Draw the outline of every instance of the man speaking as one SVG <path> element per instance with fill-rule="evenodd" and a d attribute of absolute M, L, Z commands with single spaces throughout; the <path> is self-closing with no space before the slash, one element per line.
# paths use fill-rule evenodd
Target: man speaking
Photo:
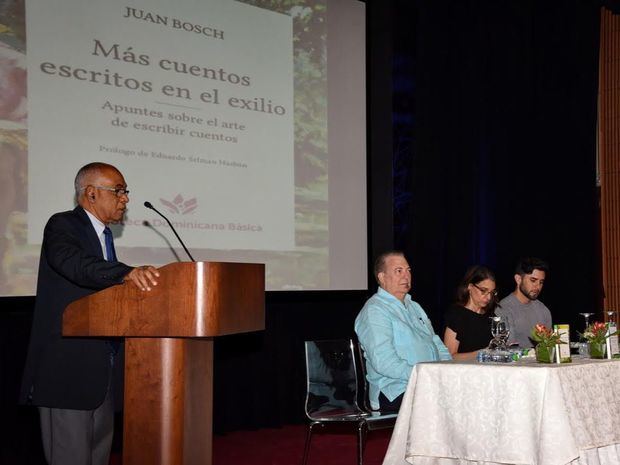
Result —
<path fill-rule="evenodd" d="M 121 222 L 129 200 L 127 186 L 122 174 L 112 165 L 96 162 L 80 168 L 75 179 L 75 193 L 78 206 L 73 210 L 55 214 L 49 220 L 45 227 L 39 266 L 36 302 L 30 341 L 20 396 L 21 403 L 39 406 L 44 454 L 49 464 L 76 464 L 108 465 L 113 431 L 113 400 L 111 394 L 111 380 L 116 348 L 114 343 L 101 339 L 66 338 L 62 337 L 62 318 L 65 307 L 71 302 L 105 288 L 119 284 L 135 285 L 146 293 L 157 284 L 158 271 L 152 266 L 132 267 L 117 261 L 109 223 Z"/>

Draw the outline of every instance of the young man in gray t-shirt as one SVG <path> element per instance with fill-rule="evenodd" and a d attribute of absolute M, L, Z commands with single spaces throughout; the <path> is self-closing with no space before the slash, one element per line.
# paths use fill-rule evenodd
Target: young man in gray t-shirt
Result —
<path fill-rule="evenodd" d="M 515 291 L 500 301 L 499 305 L 494 312 L 506 320 L 510 331 L 510 343 L 517 342 L 520 347 L 532 347 L 533 345 L 529 338 L 533 326 L 540 322 L 551 329 L 552 321 L 550 310 L 537 298 L 542 290 L 548 269 L 548 265 L 542 260 L 535 258 L 522 258 L 517 265 L 514 276 L 516 283 Z"/>

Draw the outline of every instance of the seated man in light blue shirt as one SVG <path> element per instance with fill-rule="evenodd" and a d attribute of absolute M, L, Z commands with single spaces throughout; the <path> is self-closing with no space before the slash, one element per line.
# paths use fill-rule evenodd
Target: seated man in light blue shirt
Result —
<path fill-rule="evenodd" d="M 366 303 L 355 320 L 355 331 L 364 350 L 369 384 L 369 396 L 372 407 L 392 411 L 398 411 L 413 367 L 418 362 L 445 360 L 451 360 L 450 353 L 439 337 L 435 334 L 431 323 L 421 306 L 412 300 L 408 293 L 411 287 L 411 269 L 402 252 L 391 251 L 380 255 L 375 262 L 375 276 L 380 287 L 377 292 Z"/>

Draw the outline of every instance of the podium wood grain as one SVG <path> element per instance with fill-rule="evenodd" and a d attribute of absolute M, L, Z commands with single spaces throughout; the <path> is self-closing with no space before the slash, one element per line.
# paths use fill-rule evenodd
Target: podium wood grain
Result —
<path fill-rule="evenodd" d="M 132 284 L 115 286 L 74 302 L 66 308 L 63 318 L 63 335 L 86 337 L 126 337 L 123 463 L 127 465 L 198 465 L 211 464 L 213 359 L 213 337 L 264 329 L 264 264 L 199 262 L 195 263 L 175 263 L 161 267 L 158 285 L 149 292 L 143 292 Z"/>

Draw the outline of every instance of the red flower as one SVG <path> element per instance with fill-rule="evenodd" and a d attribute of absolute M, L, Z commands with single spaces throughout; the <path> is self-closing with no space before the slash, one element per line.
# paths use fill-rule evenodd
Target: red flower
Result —
<path fill-rule="evenodd" d="M 612 335 L 608 334 L 608 327 L 606 323 L 602 322 L 594 322 L 588 326 L 583 334 L 584 338 L 589 342 L 600 343 L 605 343 L 606 338 Z"/>
<path fill-rule="evenodd" d="M 563 343 L 560 339 L 560 334 L 555 332 L 544 325 L 539 323 L 532 328 L 530 336 L 532 340 L 547 347 L 551 347 L 557 344 L 561 344 Z"/>

